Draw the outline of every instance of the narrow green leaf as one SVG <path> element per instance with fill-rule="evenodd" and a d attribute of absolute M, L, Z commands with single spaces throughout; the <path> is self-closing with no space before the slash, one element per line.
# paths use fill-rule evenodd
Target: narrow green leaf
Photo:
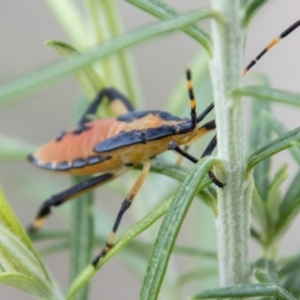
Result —
<path fill-rule="evenodd" d="M 280 277 L 282 277 L 294 272 L 295 271 L 296 271 L 300 272 L 300 255 L 297 255 L 296 257 L 291 260 L 284 266 L 280 269 L 278 273 Z"/>
<path fill-rule="evenodd" d="M 215 158 L 209 157 L 201 160 L 188 174 L 176 195 L 169 210 L 165 217 L 160 229 L 148 266 L 140 294 L 140 300 L 145 299 L 149 300 L 153 299 L 157 299 L 162 281 L 168 264 L 169 259 L 179 231 L 185 215 L 197 191 L 197 189 L 203 179 L 212 166 L 219 161 Z"/>
<path fill-rule="evenodd" d="M 32 277 L 17 273 L 6 273 L 4 274 L 0 274 L 0 283 L 8 285 L 16 288 L 28 293 L 38 299 L 53 300 L 59 300 L 64 298 L 61 294 L 55 294 L 55 290 L 49 290 L 49 288 L 44 286 L 40 282 L 33 278 Z"/>
<path fill-rule="evenodd" d="M 248 158 L 246 171 L 248 172 L 256 165 L 260 162 L 266 159 L 283 150 L 298 144 L 300 141 L 300 127 L 297 128 L 283 135 L 260 148 L 255 151 Z"/>
<path fill-rule="evenodd" d="M 261 244 L 263 244 L 261 235 L 255 228 L 251 227 L 250 230 L 251 237 L 255 239 L 255 240 Z"/>
<path fill-rule="evenodd" d="M 208 13 L 204 10 L 198 10 L 178 16 L 176 16 L 153 25 L 148 25 L 144 28 L 135 31 L 130 33 L 127 33 L 92 48 L 84 52 L 80 56 L 74 55 L 62 61 L 52 64 L 46 68 L 43 69 L 19 78 L 0 86 L 0 107 L 12 103 L 12 98 L 27 95 L 35 90 L 40 90 L 48 84 L 58 80 L 94 62 L 99 59 L 112 54 L 116 52 L 138 44 L 160 35 L 176 30 L 193 23 L 203 18 Z"/>
<path fill-rule="evenodd" d="M 68 230 L 56 229 L 40 229 L 32 235 L 31 240 L 34 241 L 39 241 L 51 239 L 67 239 L 70 237 L 70 233 Z"/>
<path fill-rule="evenodd" d="M 254 270 L 254 274 L 257 280 L 261 283 L 269 283 L 278 284 L 279 282 L 276 268 L 276 264 L 275 261 L 271 260 L 263 259 L 261 259 L 255 263 L 255 267 L 259 269 Z"/>
<path fill-rule="evenodd" d="M 3 194 L 2 189 L 0 189 L 0 219 L 2 223 L 14 236 L 18 237 L 18 238 L 22 244 L 24 244 L 40 263 L 40 267 L 43 268 L 45 277 L 48 277 L 48 275 L 41 261 L 39 261 L 39 257 L 35 251 L 35 250 L 28 237 L 17 218 L 10 207 Z"/>
<path fill-rule="evenodd" d="M 291 293 L 298 299 L 300 299 L 300 270 L 298 270 L 288 275 L 288 276 L 284 282 L 283 285 L 283 287 Z"/>
<path fill-rule="evenodd" d="M 163 20 L 168 18 L 168 17 L 181 15 L 180 13 L 174 9 L 174 8 L 162 1 L 134 0 L 126 0 L 126 2 L 130 3 L 158 18 Z M 212 55 L 211 44 L 211 40 L 209 34 L 200 28 L 196 25 L 190 25 L 182 29 L 182 31 L 189 35 L 199 42 L 206 50 L 211 57 Z M 213 18 L 220 19 L 219 15 L 214 11 L 207 9 L 207 16 L 204 18 Z"/>
<path fill-rule="evenodd" d="M 0 278 L 0 282 L 14 286 L 17 288 L 25 290 L 31 294 L 35 294 L 37 287 L 44 295 L 48 295 L 43 299 L 55 299 L 54 295 L 56 295 L 58 299 L 63 299 L 59 291 L 49 277 L 44 268 L 36 257 L 34 252 L 30 251 L 21 241 L 18 237 L 14 235 L 8 230 L 0 226 L 0 267 L 1 271 Z"/>
<path fill-rule="evenodd" d="M 279 136 L 286 134 L 288 131 L 288 129 L 275 117 L 272 114 L 265 112 L 265 119 L 269 122 L 273 129 L 277 134 Z M 298 147 L 291 147 L 293 148 L 289 148 L 289 151 L 296 162 L 300 165 L 300 148 Z"/>
<path fill-rule="evenodd" d="M 72 201 L 70 207 L 71 211 L 70 215 L 71 221 L 70 248 L 70 271 L 69 275 L 70 285 L 76 277 L 80 274 L 85 267 L 91 263 L 92 259 L 92 253 L 94 238 L 93 206 L 94 198 L 94 191 L 92 190 L 77 197 L 76 201 Z M 72 123 L 76 126 L 82 117 L 82 112 L 87 110 L 86 106 L 88 102 L 85 96 L 81 95 L 75 103 L 72 118 Z M 87 300 L 89 292 L 89 284 L 87 283 L 79 292 L 76 296 L 75 300 Z M 92 82 L 93 78 L 97 76 L 92 69 L 88 70 L 85 69 L 80 71 L 78 75 L 86 76 L 87 82 Z M 89 176 L 81 176 L 72 176 L 72 183 L 75 185 L 88 180 Z M 98 89 L 93 91 L 98 93 Z"/>
<path fill-rule="evenodd" d="M 271 127 L 269 123 L 265 121 L 264 112 L 266 111 L 270 111 L 271 107 L 269 103 L 257 100 L 253 101 L 252 115 L 252 119 L 250 133 L 250 147 L 251 151 L 253 151 L 271 141 Z M 254 170 L 254 181 L 263 201 L 266 201 L 268 197 L 269 179 L 270 163 L 270 159 L 264 159 Z"/>
<path fill-rule="evenodd" d="M 75 44 L 81 48 L 87 47 L 88 45 L 87 29 L 85 25 L 84 20 L 81 15 L 79 8 L 75 2 L 71 0 L 58 1 L 48 0 L 43 0 L 49 7 L 60 23 L 64 29 L 71 38 Z"/>
<path fill-rule="evenodd" d="M 71 266 L 70 273 L 70 282 L 72 282 L 77 276 L 85 267 L 91 263 L 92 259 L 93 239 L 94 239 L 93 228 L 93 212 L 92 214 L 93 205 L 94 193 L 91 191 L 82 195 L 77 199 L 71 203 L 71 232 L 72 230 L 71 239 L 71 251 L 70 262 Z M 85 284 L 85 287 L 78 293 L 77 299 L 88 299 L 88 294 L 89 286 Z M 87 176 L 73 176 L 72 181 L 75 184 L 87 180 Z"/>
<path fill-rule="evenodd" d="M 245 87 L 237 89 L 233 92 L 233 95 L 240 96 L 245 96 L 258 98 L 262 100 L 275 102 L 292 105 L 295 106 L 300 106 L 300 94 L 298 93 L 281 90 L 269 88 L 268 87 L 256 86 L 245 86 Z"/>
<path fill-rule="evenodd" d="M 286 193 L 280 205 L 279 210 L 280 215 L 276 224 L 276 231 L 281 233 L 283 229 L 287 227 L 287 226 L 292 220 L 299 212 L 300 208 L 300 192 L 299 188 L 300 182 L 300 171 L 298 171 L 292 182 L 288 188 Z"/>
<path fill-rule="evenodd" d="M 105 85 L 104 81 L 100 77 L 93 69 L 90 65 L 89 67 L 84 68 L 76 72 L 76 76 L 81 85 L 85 91 L 90 101 L 93 99 L 100 89 L 102 89 Z M 49 40 L 45 42 L 45 44 L 50 46 L 57 50 L 63 57 L 68 57 L 72 55 L 80 55 L 80 53 L 72 46 L 63 42 L 59 41 L 51 40 Z"/>
<path fill-rule="evenodd" d="M 242 8 L 246 7 L 247 4 L 253 0 L 241 0 L 239 1 L 241 5 L 241 7 L 244 7 Z"/>
<path fill-rule="evenodd" d="M 265 249 L 268 247 L 274 247 L 274 240 L 276 233 L 275 225 L 278 218 L 280 201 L 282 200 L 281 193 L 281 187 L 283 182 L 287 179 L 288 175 L 286 170 L 288 165 L 284 164 L 276 173 L 272 181 L 269 186 L 268 196 L 267 201 L 263 201 L 260 195 L 255 188 L 253 195 L 253 201 L 251 210 L 253 215 L 260 225 L 261 229 L 260 239 Z"/>
<path fill-rule="evenodd" d="M 251 211 L 252 216 L 254 217 L 260 226 L 260 232 L 265 232 L 269 225 L 268 220 L 266 208 L 266 202 L 262 200 L 260 193 L 258 192 L 256 188 L 255 188 L 253 192 L 252 202 Z M 260 241 L 262 241 L 261 239 L 261 235 L 262 233 L 259 234 L 260 238 Z"/>
<path fill-rule="evenodd" d="M 42 271 L 36 263 L 36 259 L 31 251 L 8 230 L 0 225 L 0 234 L 1 232 L 0 241 L 0 250 L 1 254 L 0 261 L 1 269 L 5 272 L 15 272 L 19 273 L 33 277 L 37 279 L 40 277 L 42 282 L 45 278 L 41 271 Z"/>
<path fill-rule="evenodd" d="M 248 297 L 271 296 L 276 296 L 280 299 L 285 300 L 297 300 L 293 296 L 284 289 L 274 284 L 270 284 L 243 284 L 230 287 L 226 287 L 215 289 L 209 290 L 192 297 L 193 300 L 200 299 L 206 299 L 217 298 L 221 299 L 226 298 L 241 298 Z"/>
<path fill-rule="evenodd" d="M 211 193 L 208 186 L 208 188 L 199 192 L 199 195 L 201 195 L 201 199 L 203 199 L 206 204 L 211 207 L 215 217 L 217 217 L 218 213 L 217 201 L 217 197 Z"/>
<path fill-rule="evenodd" d="M 28 237 L 25 233 L 18 220 L 9 206 L 1 190 L 0 191 L 0 219 L 2 223 L 0 227 L 0 265 L 4 278 L 6 273 L 17 273 L 21 276 L 30 277 L 32 282 L 38 283 L 41 287 L 41 289 L 47 290 L 49 295 L 53 297 L 47 299 L 62 299 L 60 292 L 53 282 L 51 278 L 32 245 Z M 13 283 L 13 277 L 11 279 Z"/>
<path fill-rule="evenodd" d="M 288 174 L 287 169 L 288 166 L 285 162 L 277 171 L 269 187 L 269 191 L 268 200 L 266 204 L 267 209 L 271 224 L 272 224 L 273 227 L 275 223 L 278 217 L 278 216 L 280 209 L 279 210 L 280 203 L 282 199 L 282 189 L 283 191 L 282 185 L 286 180 L 288 178 Z"/>
<path fill-rule="evenodd" d="M 252 0 L 247 3 L 247 5 L 245 9 L 245 13 L 243 21 L 243 26 L 248 26 L 251 20 L 255 15 L 268 1 L 269 0 Z"/>
<path fill-rule="evenodd" d="M 36 149 L 36 146 L 30 144 L 19 139 L 2 134 L 0 134 L 0 160 L 10 160 L 14 161 L 18 160 L 22 160 L 26 159 L 26 157 Z"/>

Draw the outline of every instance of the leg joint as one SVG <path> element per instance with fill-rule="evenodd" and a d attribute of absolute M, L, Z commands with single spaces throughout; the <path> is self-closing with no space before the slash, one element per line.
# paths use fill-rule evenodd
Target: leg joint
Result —
<path fill-rule="evenodd" d="M 129 208 L 130 208 L 132 201 L 128 199 L 125 199 L 121 205 L 121 211 L 124 212 Z"/>

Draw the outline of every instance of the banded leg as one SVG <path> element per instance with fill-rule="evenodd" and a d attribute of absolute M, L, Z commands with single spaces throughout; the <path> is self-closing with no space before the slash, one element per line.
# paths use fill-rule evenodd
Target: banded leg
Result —
<path fill-rule="evenodd" d="M 147 176 L 149 172 L 151 164 L 151 161 L 146 161 L 144 164 L 142 172 L 138 178 L 136 182 L 132 188 L 123 202 L 119 211 L 111 232 L 109 236 L 105 246 L 101 252 L 93 259 L 92 264 L 94 266 L 96 266 L 100 259 L 106 255 L 110 250 L 112 248 L 116 233 L 122 218 L 127 209 L 129 208 L 134 200 L 135 197 L 141 187 Z"/>
<path fill-rule="evenodd" d="M 51 207 L 59 206 L 69 200 L 76 197 L 85 192 L 109 181 L 115 178 L 114 173 L 105 173 L 98 176 L 90 178 L 89 179 L 78 184 L 62 192 L 52 196 L 44 202 L 41 206 L 39 211 L 33 224 L 28 227 L 27 232 L 32 233 L 39 229 L 44 223 L 46 218 L 51 212 Z"/>
<path fill-rule="evenodd" d="M 188 153 L 182 149 L 181 149 L 177 143 L 172 141 L 172 142 L 169 143 L 169 149 L 175 151 L 192 162 L 195 163 L 199 162 L 198 161 L 198 159 Z M 216 135 L 209 144 L 203 153 L 201 157 L 207 156 L 211 154 L 215 148 L 217 144 L 217 142 Z M 219 181 L 215 176 L 212 170 L 211 169 L 208 173 L 209 176 L 212 182 L 218 186 L 218 187 L 222 188 L 226 185 L 225 184 Z"/>

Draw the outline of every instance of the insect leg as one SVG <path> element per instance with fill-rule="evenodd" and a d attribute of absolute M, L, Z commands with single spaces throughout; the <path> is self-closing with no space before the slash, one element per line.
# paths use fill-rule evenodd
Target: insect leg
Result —
<path fill-rule="evenodd" d="M 199 162 L 198 161 L 198 159 L 191 155 L 187 152 L 179 147 L 178 143 L 173 141 L 172 141 L 170 142 L 169 143 L 169 150 L 172 150 L 176 152 L 182 156 L 186 158 L 192 162 L 195 163 Z"/>
<path fill-rule="evenodd" d="M 111 232 L 109 236 L 105 246 L 101 252 L 93 259 L 92 264 L 94 266 L 96 266 L 99 260 L 107 254 L 113 246 L 115 235 L 121 220 L 125 212 L 131 205 L 134 200 L 135 197 L 141 187 L 147 176 L 149 172 L 151 164 L 151 161 L 146 161 L 144 164 L 142 172 L 138 178 L 136 182 L 132 188 L 123 202 L 119 211 Z"/>
<path fill-rule="evenodd" d="M 180 155 L 179 156 L 176 162 L 176 165 L 179 166 L 181 165 L 183 160 L 184 156 Z M 183 151 L 186 152 L 188 151 L 189 147 L 188 145 L 185 145 Z"/>
<path fill-rule="evenodd" d="M 32 225 L 30 225 L 27 231 L 28 233 L 32 233 L 39 229 L 43 224 L 46 218 L 51 212 L 51 207 L 58 206 L 75 197 L 89 190 L 107 182 L 115 178 L 114 173 L 105 173 L 98 176 L 90 178 L 89 179 L 78 184 L 62 192 L 52 196 L 43 203 L 40 208 L 37 215 L 35 220 Z"/>
<path fill-rule="evenodd" d="M 169 149 L 175 151 L 192 162 L 195 163 L 199 162 L 198 161 L 198 159 L 188 153 L 179 147 L 179 145 L 175 142 L 173 141 L 169 143 Z M 216 138 L 215 136 L 208 146 L 201 157 L 206 156 L 211 154 L 211 153 L 214 149 L 216 145 Z M 225 184 L 219 181 L 215 176 L 212 170 L 211 169 L 208 173 L 209 176 L 213 183 L 217 185 L 218 187 L 223 188 Z M 209 152 L 210 150 L 210 154 Z"/>
<path fill-rule="evenodd" d="M 216 134 L 210 142 L 206 149 L 204 151 L 202 155 L 201 154 L 201 158 L 207 156 L 211 155 L 211 154 L 216 147 L 217 145 L 217 137 Z"/>
<path fill-rule="evenodd" d="M 201 122 L 206 116 L 214 107 L 214 103 L 212 103 L 198 116 L 197 117 L 197 123 Z"/>
<path fill-rule="evenodd" d="M 77 129 L 74 131 L 79 134 L 80 133 L 86 129 L 85 123 L 90 122 L 89 115 L 94 115 L 96 112 L 101 103 L 105 97 L 107 97 L 109 102 L 110 108 L 118 115 L 134 110 L 134 108 L 130 102 L 124 95 L 114 88 L 105 88 L 100 91 L 85 112 L 80 120 Z"/>
<path fill-rule="evenodd" d="M 211 155 L 211 154 L 216 147 L 217 143 L 217 136 L 215 135 L 207 147 L 204 151 L 201 157 L 201 158 L 207 156 Z M 216 178 L 214 173 L 212 169 L 209 170 L 208 174 L 212 182 L 214 182 L 217 186 L 222 188 L 226 184 L 224 184 L 221 182 Z"/>

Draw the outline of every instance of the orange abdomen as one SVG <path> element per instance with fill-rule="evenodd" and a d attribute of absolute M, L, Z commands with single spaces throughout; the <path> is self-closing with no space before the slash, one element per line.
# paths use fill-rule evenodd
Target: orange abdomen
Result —
<path fill-rule="evenodd" d="M 115 151 L 114 153 L 108 152 L 103 154 L 94 152 L 93 149 L 98 143 L 120 132 L 126 127 L 126 123 L 118 121 L 114 119 L 103 119 L 85 124 L 90 128 L 78 134 L 73 131 L 68 132 L 63 136 L 61 140 L 55 139 L 37 149 L 31 157 L 31 161 L 40 167 L 45 169 L 54 170 L 81 175 L 105 172 L 112 170 L 116 170 L 122 167 L 122 163 L 120 158 Z"/>

